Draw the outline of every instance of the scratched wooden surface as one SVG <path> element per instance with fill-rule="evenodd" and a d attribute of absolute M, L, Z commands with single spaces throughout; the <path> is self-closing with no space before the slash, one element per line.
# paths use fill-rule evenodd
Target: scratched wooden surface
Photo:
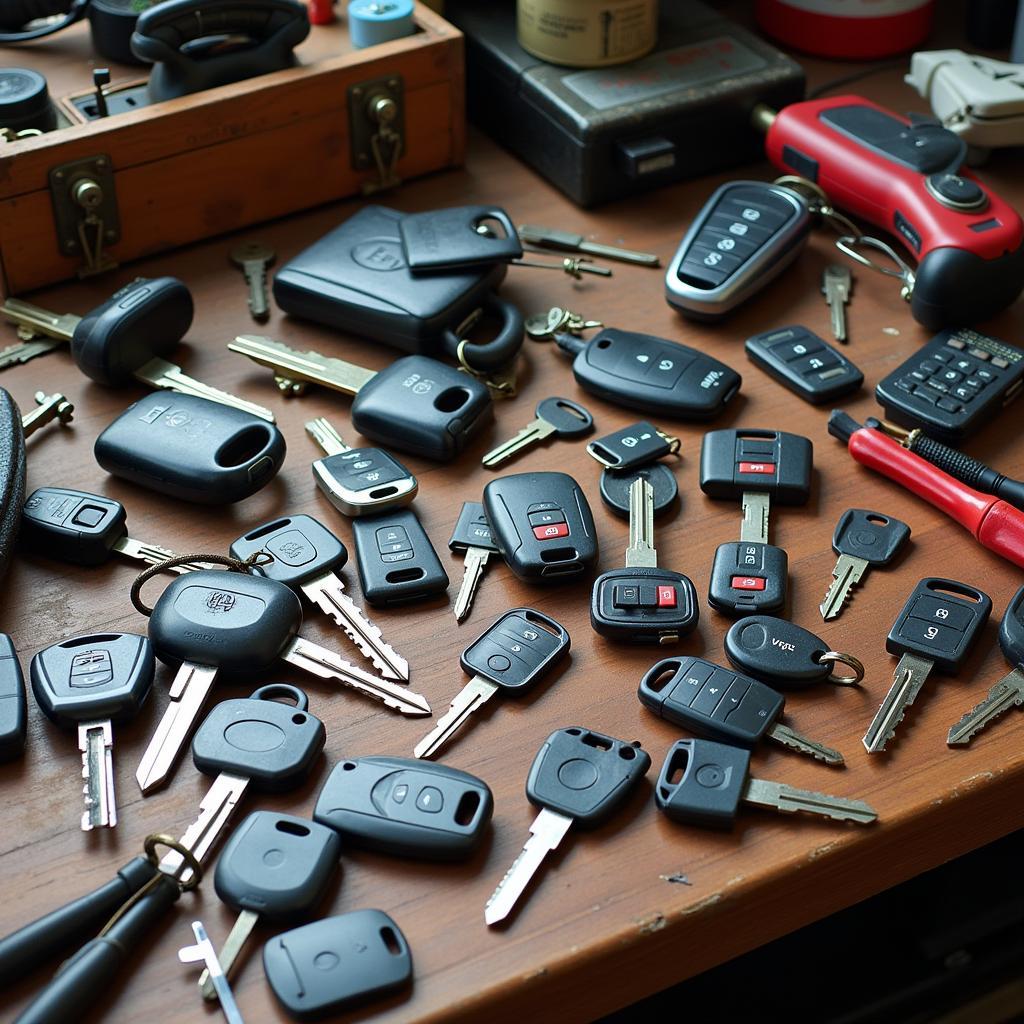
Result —
<path fill-rule="evenodd" d="M 522 789 L 534 752 L 552 729 L 576 724 L 644 743 L 657 768 L 678 731 L 639 706 L 635 685 L 656 654 L 613 646 L 590 632 L 587 582 L 539 589 L 521 584 L 500 564 L 488 568 L 469 621 L 457 628 L 451 610 L 461 565 L 445 548 L 462 500 L 478 498 L 491 473 L 479 467 L 479 456 L 531 419 L 536 401 L 555 393 L 591 407 L 601 434 L 637 419 L 578 390 L 567 362 L 551 345 L 526 343 L 519 398 L 498 406 L 496 424 L 453 466 L 406 460 L 422 482 L 415 507 L 454 579 L 448 600 L 372 615 L 412 665 L 412 683 L 439 713 L 466 680 L 458 666 L 459 652 L 508 606 L 532 604 L 562 621 L 574 638 L 569 668 L 521 701 L 496 699 L 445 750 L 443 762 L 483 776 L 496 793 L 492 835 L 467 864 L 437 866 L 346 850 L 341 880 L 323 904 L 324 915 L 375 906 L 393 915 L 412 945 L 416 981 L 409 992 L 352 1015 L 384 1021 L 586 1020 L 711 966 L 1011 831 L 1024 823 L 1024 758 L 1021 716 L 1011 713 L 964 751 L 945 747 L 946 729 L 1008 669 L 996 644 L 997 622 L 1022 576 L 925 504 L 854 464 L 826 431 L 827 412 L 798 401 L 746 361 L 741 342 L 752 333 L 797 321 L 827 335 L 827 309 L 818 290 L 831 239 L 819 231 L 796 265 L 722 326 L 709 328 L 682 321 L 663 301 L 662 271 L 614 265 L 615 278 L 574 283 L 556 273 L 513 268 L 501 292 L 529 313 L 560 303 L 607 323 L 689 343 L 736 366 L 745 376 L 741 395 L 714 426 L 772 427 L 804 434 L 814 441 L 816 474 L 809 504 L 773 515 L 772 540 L 790 552 L 791 618 L 864 661 L 868 672 L 862 689 L 815 690 L 791 696 L 786 713 L 793 726 L 845 752 L 847 767 L 837 771 L 778 748 L 758 750 L 752 761 L 756 776 L 869 800 L 881 814 L 876 828 L 858 829 L 749 810 L 730 834 L 675 826 L 656 812 L 649 779 L 618 818 L 594 833 L 569 834 L 506 929 L 486 929 L 483 904 L 525 841 L 534 813 Z M 122 269 L 104 280 L 56 288 L 31 297 L 53 310 L 85 311 L 136 274 L 181 276 L 196 295 L 196 320 L 178 361 L 200 379 L 273 407 L 291 448 L 284 470 L 265 490 L 237 506 L 211 509 L 182 505 L 104 475 L 90 456 L 94 438 L 141 390 L 109 391 L 84 379 L 63 351 L 6 372 L 1 381 L 26 409 L 36 388 L 62 389 L 77 405 L 71 429 L 48 428 L 29 441 L 29 487 L 64 485 L 105 493 L 127 504 L 131 536 L 188 551 L 222 550 L 239 534 L 275 516 L 314 513 L 350 542 L 350 527 L 316 491 L 308 466 L 317 453 L 302 431 L 303 420 L 325 414 L 352 440 L 347 399 L 322 390 L 284 401 L 266 372 L 225 349 L 233 334 L 252 331 L 242 278 L 226 257 L 234 238 L 224 238 Z M 121 821 L 113 833 L 80 833 L 79 758 L 72 735 L 59 732 L 31 705 L 25 758 L 0 769 L 0 934 L 107 880 L 156 831 L 183 833 L 210 781 L 184 760 L 167 789 L 143 800 L 134 782 L 135 765 L 164 708 L 171 671 L 161 666 L 152 698 L 136 721 L 116 730 L 116 769 Z M 409 211 L 467 202 L 502 201 L 515 219 L 579 230 L 599 240 L 656 251 L 667 263 L 683 231 L 715 185 L 738 174 L 772 177 L 764 164 L 583 213 L 487 139 L 472 131 L 466 168 L 410 183 L 383 201 Z M 947 575 L 980 586 L 994 598 L 995 614 L 960 677 L 930 680 L 887 756 L 866 756 L 860 740 L 890 682 L 895 660 L 884 652 L 884 635 L 915 583 L 925 575 Z M 88 571 L 25 556 L 17 558 L 0 597 L 0 628 L 13 635 L 24 665 L 45 646 L 87 630 L 146 630 L 127 598 L 134 569 L 120 560 Z M 203 1018 L 193 971 L 178 964 L 175 950 L 192 940 L 188 922 L 201 917 L 219 944 L 232 920 L 208 883 L 181 902 L 147 941 L 90 1020 L 168 1022 Z M 274 798 L 250 798 L 245 805 L 310 814 L 320 785 L 338 758 L 375 754 L 410 755 L 427 723 L 402 719 L 357 696 L 284 668 L 269 675 L 304 685 L 328 732 L 325 761 L 300 791 Z M 697 488 L 701 425 L 663 423 L 682 439 L 679 506 L 656 523 L 660 564 L 690 574 L 703 598 L 716 545 L 739 537 L 739 503 L 710 501 Z M 850 355 L 866 374 L 866 389 L 843 404 L 858 419 L 879 412 L 871 392 L 879 379 L 927 340 L 887 278 L 857 270 L 849 313 Z M 829 539 L 838 516 L 850 505 L 879 509 L 913 525 L 912 546 L 897 566 L 871 573 L 840 619 L 822 625 L 817 609 L 835 561 Z M 600 505 L 597 465 L 579 443 L 555 442 L 527 454 L 509 470 L 567 469 L 579 480 L 595 508 L 603 570 L 622 564 L 627 528 Z M 396 354 L 377 344 L 287 319 L 276 311 L 262 333 L 379 369 Z M 281 263 L 360 207 L 351 201 L 245 233 L 273 245 Z M 1012 476 L 1024 476 L 1019 405 L 969 441 L 968 449 Z M 260 927 L 233 987 L 248 1024 L 285 1019 L 263 980 L 258 947 L 273 931 Z M 678 648 L 720 662 L 727 621 L 702 604 L 700 629 Z M 994 188 L 1024 203 L 1024 161 L 1019 154 L 998 153 L 983 173 Z M 925 109 L 894 71 L 867 79 L 855 89 L 897 109 Z M 46 966 L 0 997 L 12 1016 L 51 973 Z M 312 611 L 302 631 L 315 640 L 348 651 L 345 637 Z M 1021 304 L 981 327 L 1012 342 L 1022 337 Z M 219 697 L 245 696 L 257 680 L 218 681 Z M 850 68 L 810 62 L 812 78 L 822 82 Z M 355 569 L 346 569 L 347 586 L 358 595 Z"/>

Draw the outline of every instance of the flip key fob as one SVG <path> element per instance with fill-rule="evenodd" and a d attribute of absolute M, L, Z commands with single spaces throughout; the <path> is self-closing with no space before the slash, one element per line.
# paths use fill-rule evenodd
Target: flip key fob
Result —
<path fill-rule="evenodd" d="M 352 529 L 361 588 L 366 602 L 379 607 L 406 603 L 443 593 L 449 585 L 449 579 L 424 529 L 413 511 L 407 508 L 390 513 L 352 520 Z"/>
<path fill-rule="evenodd" d="M 522 579 L 534 582 L 554 581 L 588 572 L 598 559 L 598 543 L 591 511 L 582 489 L 570 475 L 554 472 L 535 472 L 500 477 L 487 484 L 483 496 L 485 510 L 495 544 L 512 571 Z"/>

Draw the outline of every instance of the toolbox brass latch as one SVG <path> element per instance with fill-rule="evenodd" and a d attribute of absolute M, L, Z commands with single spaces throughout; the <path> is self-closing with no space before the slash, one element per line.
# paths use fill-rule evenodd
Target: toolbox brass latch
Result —
<path fill-rule="evenodd" d="M 74 161 L 52 168 L 49 173 L 50 190 L 54 213 L 54 222 L 60 251 L 67 256 L 80 256 L 82 261 L 77 272 L 81 279 L 114 269 L 118 264 L 106 251 L 106 247 L 120 240 L 121 232 L 114 178 L 110 156 L 100 155 Z"/>
<path fill-rule="evenodd" d="M 348 97 L 352 166 L 356 169 L 374 169 L 377 177 L 363 182 L 362 190 L 365 196 L 400 185 L 396 170 L 398 161 L 405 151 L 404 89 L 401 76 L 390 76 L 352 86 L 348 89 Z"/>

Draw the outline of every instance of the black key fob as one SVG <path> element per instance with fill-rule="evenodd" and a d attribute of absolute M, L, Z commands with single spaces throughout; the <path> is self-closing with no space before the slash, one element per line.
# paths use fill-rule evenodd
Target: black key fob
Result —
<path fill-rule="evenodd" d="M 598 541 L 591 511 L 585 495 L 577 482 L 568 474 L 553 472 L 538 472 L 504 476 L 489 482 L 484 489 L 483 503 L 495 544 L 512 571 L 522 579 L 533 582 L 553 582 L 582 574 L 592 569 L 598 558 Z"/>
<path fill-rule="evenodd" d="M 0 761 L 10 760 L 20 755 L 24 749 L 27 725 L 25 684 L 19 661 L 11 638 L 6 634 L 0 632 Z"/>
<path fill-rule="evenodd" d="M 247 412 L 194 396 L 158 390 L 133 404 L 102 432 L 95 442 L 94 452 L 97 462 L 106 472 L 178 499 L 203 504 L 227 504 L 242 500 L 264 487 L 277 473 L 283 463 L 286 451 L 285 439 L 276 426 Z"/>
<path fill-rule="evenodd" d="M 699 606 L 694 585 L 685 575 L 661 568 L 634 567 L 617 569 L 602 574 L 594 583 L 591 601 L 591 625 L 597 633 L 613 640 L 628 643 L 673 643 L 695 630 L 699 620 Z"/>
<path fill-rule="evenodd" d="M 440 594 L 448 589 L 449 579 L 424 529 L 413 511 L 406 508 L 377 516 L 362 517 L 351 522 L 357 565 L 363 596 L 370 604 L 380 607 L 407 603 Z"/>
<path fill-rule="evenodd" d="M 462 356 L 475 370 L 494 370 L 512 361 L 520 349 L 524 337 L 522 316 L 514 306 L 497 298 L 493 292 L 505 275 L 506 264 L 494 261 L 481 267 L 426 274 L 413 274 L 407 262 L 400 229 L 403 214 L 385 207 L 368 205 L 286 264 L 274 277 L 273 298 L 284 312 L 342 330 L 370 337 L 407 352 L 437 355 L 443 352 L 456 360 L 461 340 L 456 329 L 478 308 L 500 320 L 498 337 L 485 345 L 469 343 L 463 346 Z"/>
<path fill-rule="evenodd" d="M 830 679 L 835 663 L 834 659 L 822 657 L 830 651 L 828 645 L 812 632 L 786 620 L 767 615 L 755 615 L 736 622 L 725 636 L 724 648 L 729 661 L 735 668 L 780 690 L 799 690 Z M 860 679 L 836 676 L 832 681 L 850 685 Z"/>
<path fill-rule="evenodd" d="M 409 983 L 412 977 L 411 953 L 404 936 L 392 919 L 381 910 L 363 909 L 313 922 L 274 937 L 264 945 L 263 964 L 266 978 L 277 999 L 291 1016 L 299 1020 L 312 1020 L 382 996 Z"/>
<path fill-rule="evenodd" d="M 788 556 L 785 550 L 777 546 L 755 542 L 726 542 L 716 549 L 709 582 L 708 604 L 722 614 L 738 617 L 760 613 L 766 614 L 780 612 L 785 608 L 788 579 Z"/>
<path fill-rule="evenodd" d="M 226 700 L 215 705 L 197 731 L 192 742 L 193 761 L 201 772 L 214 776 L 225 773 L 247 777 L 256 789 L 269 792 L 288 790 L 308 773 L 323 750 L 326 738 L 325 724 L 308 711 L 308 698 L 302 689 L 283 683 L 262 686 L 247 698 Z M 276 702 L 278 697 L 294 699 L 295 705 Z"/>
<path fill-rule="evenodd" d="M 322 788 L 313 813 L 314 820 L 339 832 L 345 839 L 360 846 L 402 856 L 442 860 L 466 859 L 482 840 L 493 812 L 493 797 L 487 784 L 473 775 L 443 765 L 421 760 L 381 756 L 344 760 L 336 766 Z"/>
<path fill-rule="evenodd" d="M 794 325 L 759 334 L 747 339 L 744 349 L 751 361 L 792 392 L 812 404 L 831 402 L 860 388 L 864 379 L 863 373 L 836 348 L 805 327 Z"/>
<path fill-rule="evenodd" d="M 810 494 L 813 465 L 813 445 L 809 439 L 800 435 L 773 430 L 753 429 L 722 429 L 705 433 L 702 443 L 700 461 L 700 487 L 703 492 L 713 498 L 739 498 L 746 492 L 768 493 L 772 502 L 784 505 L 804 505 Z"/>
<path fill-rule="evenodd" d="M 94 566 L 106 562 L 116 541 L 127 534 L 126 511 L 121 503 L 107 497 L 65 488 L 38 488 L 26 499 L 22 515 L 21 542 L 27 549 L 50 558 L 77 565 Z"/>
<path fill-rule="evenodd" d="M 520 258 L 523 254 L 523 248 L 516 229 L 506 211 L 497 206 L 462 206 L 404 215 L 398 224 L 406 262 L 412 271 L 419 272 L 483 267 Z"/>
<path fill-rule="evenodd" d="M 675 821 L 719 828 L 732 828 L 749 774 L 750 751 L 744 749 L 703 739 L 684 739 L 676 742 L 670 749 L 663 764 L 655 790 L 656 805 L 666 816 Z"/>

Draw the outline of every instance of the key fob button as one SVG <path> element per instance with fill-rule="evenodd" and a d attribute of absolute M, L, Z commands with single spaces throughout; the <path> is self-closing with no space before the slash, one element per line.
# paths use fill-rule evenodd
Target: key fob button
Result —
<path fill-rule="evenodd" d="M 737 732 L 744 742 L 752 743 L 764 734 L 778 715 L 773 712 L 775 706 L 781 702 L 781 696 L 777 702 L 766 698 L 764 689 L 759 686 L 751 686 L 735 707 L 727 711 L 724 720 L 724 724 Z"/>
<path fill-rule="evenodd" d="M 961 633 L 968 627 L 973 619 L 971 609 L 953 604 L 933 597 L 921 596 L 916 599 L 910 611 L 910 615 L 914 618 L 936 623 L 943 626 Z"/>
<path fill-rule="evenodd" d="M 501 673 L 506 671 L 510 668 L 512 663 L 508 657 L 503 655 L 492 655 L 487 660 L 488 668 L 492 671 Z"/>
<path fill-rule="evenodd" d="M 416 807 L 423 812 L 431 814 L 437 814 L 442 811 L 444 804 L 444 800 L 441 791 L 435 787 L 431 786 L 427 786 L 420 790 L 416 800 Z"/>
<path fill-rule="evenodd" d="M 899 633 L 900 638 L 911 643 L 924 645 L 936 651 L 948 654 L 954 654 L 962 639 L 962 632 L 938 624 L 930 620 L 925 620 L 912 617 L 908 617 L 900 628 Z"/>
<path fill-rule="evenodd" d="M 554 511 L 532 512 L 528 513 L 529 522 L 532 527 L 536 527 L 551 524 L 565 523 L 565 515 L 560 509 Z"/>

